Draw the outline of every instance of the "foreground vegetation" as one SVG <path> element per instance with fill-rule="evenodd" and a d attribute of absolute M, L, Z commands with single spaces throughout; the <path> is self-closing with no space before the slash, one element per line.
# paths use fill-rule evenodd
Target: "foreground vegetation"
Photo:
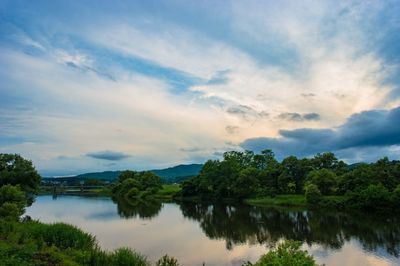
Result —
<path fill-rule="evenodd" d="M 35 221 L 30 221 L 20 222 L 3 220 L 0 224 L 0 265 L 101 265 L 129 265 L 142 266 L 153 265 L 146 257 L 128 248 L 121 248 L 111 252 L 107 252 L 100 249 L 97 244 L 95 237 L 73 226 L 61 223 L 49 224 L 45 224 Z M 173 258 L 165 256 L 154 264 L 160 266 L 171 266 L 178 265 L 177 261 Z"/>
<path fill-rule="evenodd" d="M 400 203 L 400 161 L 389 161 L 386 157 L 370 164 L 347 165 L 342 161 L 338 160 L 333 153 L 318 154 L 311 158 L 298 159 L 294 156 L 290 156 L 279 162 L 275 159 L 274 154 L 271 150 L 266 150 L 259 154 L 255 154 L 251 151 L 241 152 L 233 151 L 224 153 L 223 160 L 210 160 L 206 162 L 199 175 L 182 183 L 182 191 L 177 195 L 181 199 L 190 198 L 208 200 L 219 200 L 223 199 L 242 200 L 252 204 L 323 207 L 360 209 L 366 211 L 399 211 L 397 207 Z"/>
<path fill-rule="evenodd" d="M 49 224 L 43 224 L 36 221 L 26 221 L 22 222 L 8 221 L 3 220 L 0 224 L 0 265 L 63 265 L 68 266 L 83 265 L 104 266 L 102 265 L 117 266 L 148 266 L 152 265 L 161 266 L 175 266 L 179 265 L 178 261 L 174 258 L 167 255 L 164 256 L 154 263 L 144 256 L 128 248 L 119 248 L 112 252 L 108 252 L 101 250 L 98 246 L 94 237 L 73 226 L 61 223 Z M 261 257 L 259 261 L 254 264 L 248 262 L 244 265 L 249 266 L 300 265 L 309 266 L 316 265 L 315 260 L 305 251 L 300 250 L 301 242 L 287 241 L 279 244 L 276 250 L 272 250 L 265 255 Z"/>
<path fill-rule="evenodd" d="M 317 265 L 313 257 L 311 256 L 305 251 L 300 250 L 301 242 L 295 241 L 287 241 L 278 245 L 277 249 L 271 251 L 264 255 L 254 264 L 249 262 L 243 266 L 275 266 L 279 265 L 286 266 L 312 266 Z"/>

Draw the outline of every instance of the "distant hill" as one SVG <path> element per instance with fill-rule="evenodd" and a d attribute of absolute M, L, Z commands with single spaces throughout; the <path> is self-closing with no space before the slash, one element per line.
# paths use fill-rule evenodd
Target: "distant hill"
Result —
<path fill-rule="evenodd" d="M 149 170 L 162 178 L 162 180 L 169 183 L 180 182 L 192 176 L 197 175 L 200 171 L 203 165 L 201 164 L 190 164 L 186 165 L 179 165 L 172 167 L 161 169 Z M 98 172 L 86 173 L 74 176 L 66 177 L 58 177 L 57 179 L 58 181 L 77 182 L 84 180 L 91 179 L 95 179 L 112 182 L 116 180 L 121 172 L 122 171 L 106 171 L 102 172 Z M 52 177 L 45 177 L 42 181 L 52 181 L 55 179 Z"/>

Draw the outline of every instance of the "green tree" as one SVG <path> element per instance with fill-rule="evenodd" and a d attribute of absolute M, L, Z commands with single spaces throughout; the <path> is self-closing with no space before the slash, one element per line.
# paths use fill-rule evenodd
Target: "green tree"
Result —
<path fill-rule="evenodd" d="M 317 170 L 324 169 L 328 169 L 336 173 L 337 174 L 342 174 L 346 172 L 347 170 L 347 165 L 342 161 L 338 160 L 336 156 L 332 153 L 331 152 L 327 152 L 325 153 L 319 153 L 314 156 L 311 160 L 313 167 Z"/>
<path fill-rule="evenodd" d="M 307 182 L 314 184 L 315 184 L 323 195 L 330 195 L 334 193 L 336 191 L 337 187 L 337 178 L 336 174 L 332 171 L 327 169 L 322 169 L 318 170 L 314 170 L 309 173 L 307 177 Z"/>
<path fill-rule="evenodd" d="M 8 184 L 0 187 L 0 217 L 5 217 L 9 219 L 18 220 L 20 216 L 24 213 L 27 204 L 27 200 L 26 196 L 24 192 L 20 190 L 18 186 L 13 186 Z"/>
<path fill-rule="evenodd" d="M 321 192 L 315 184 L 310 183 L 305 185 L 305 195 L 307 203 L 312 204 L 318 204 L 322 198 Z"/>
<path fill-rule="evenodd" d="M 13 185 L 19 185 L 22 190 L 28 193 L 33 193 L 38 189 L 41 179 L 40 175 L 37 172 L 31 161 L 25 159 L 17 154 L 0 154 L 0 187 L 8 184 Z"/>
<path fill-rule="evenodd" d="M 367 210 L 376 210 L 380 208 L 384 208 L 390 206 L 390 201 L 391 195 L 387 188 L 381 184 L 376 185 L 372 184 L 365 189 L 358 192 L 356 199 L 356 204 L 362 205 L 361 206 L 361 207 Z"/>
<path fill-rule="evenodd" d="M 240 171 L 238 178 L 233 182 L 233 192 L 236 198 L 242 199 L 254 194 L 259 183 L 256 177 L 257 175 L 257 169 L 252 167 L 248 167 Z"/>
<path fill-rule="evenodd" d="M 119 198 L 131 199 L 141 197 L 146 197 L 151 196 L 157 193 L 160 188 L 161 190 L 162 186 L 160 177 L 151 172 L 147 171 L 142 172 L 138 172 L 127 170 L 120 173 L 119 177 L 117 182 L 112 189 L 112 193 L 114 197 Z"/>
<path fill-rule="evenodd" d="M 392 195 L 392 200 L 394 204 L 394 206 L 400 206 L 400 183 L 393 192 Z"/>

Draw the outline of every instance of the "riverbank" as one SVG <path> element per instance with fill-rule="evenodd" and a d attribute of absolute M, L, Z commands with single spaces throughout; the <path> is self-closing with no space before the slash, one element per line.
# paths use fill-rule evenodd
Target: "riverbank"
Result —
<path fill-rule="evenodd" d="M 141 266 L 154 265 L 146 257 L 128 248 L 119 248 L 112 252 L 108 252 L 100 249 L 98 245 L 95 237 L 74 226 L 62 223 L 46 224 L 36 221 L 27 221 L 21 222 L 0 220 L 0 265 L 63 265 L 67 266 L 90 265 L 108 265 L 112 266 L 133 265 Z M 178 265 L 177 260 L 165 256 L 155 263 L 155 265 L 174 266 Z M 163 261 L 167 261 L 167 264 L 158 264 Z"/>
<path fill-rule="evenodd" d="M 119 248 L 111 252 L 105 251 L 99 248 L 95 237 L 74 226 L 63 223 L 46 224 L 36 221 L 32 221 L 28 220 L 21 222 L 5 220 L 0 220 L 0 265 L 55 265 L 74 266 L 83 265 L 98 266 L 102 265 L 117 266 L 125 266 L 129 265 L 142 266 L 176 266 L 180 265 L 175 258 L 165 255 L 155 262 L 150 261 L 147 257 L 129 248 Z M 291 241 L 286 241 L 279 244 L 276 250 L 271 250 L 260 258 L 255 264 L 248 262 L 244 262 L 242 266 L 287 265 L 294 265 L 299 264 L 312 266 L 317 265 L 314 258 L 305 251 L 301 250 L 301 242 Z"/>
<path fill-rule="evenodd" d="M 55 194 L 53 187 L 47 186 L 41 186 L 38 191 L 38 195 L 61 195 L 84 196 L 99 196 L 105 197 L 103 196 L 111 197 L 112 195 L 111 187 L 109 186 L 100 187 L 92 188 L 84 188 L 83 190 L 79 189 L 62 189 L 58 188 L 57 192 Z M 179 184 L 164 184 L 160 190 L 156 194 L 152 195 L 155 199 L 171 201 L 173 198 L 181 189 Z"/>

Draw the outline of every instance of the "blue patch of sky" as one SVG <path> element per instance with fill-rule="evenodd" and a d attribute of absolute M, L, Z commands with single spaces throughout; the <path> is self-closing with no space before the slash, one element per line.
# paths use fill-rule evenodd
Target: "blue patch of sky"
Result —
<path fill-rule="evenodd" d="M 382 8 L 372 19 L 360 21 L 360 25 L 364 30 L 367 39 L 365 44 L 368 49 L 378 55 L 383 61 L 386 66 L 390 66 L 391 73 L 385 81 L 384 79 L 384 84 L 388 84 L 395 87 L 391 95 L 391 98 L 396 98 L 400 97 L 400 16 L 399 18 L 400 10 L 400 2 L 397 0 L 390 0 L 385 2 Z"/>
<path fill-rule="evenodd" d="M 4 136 L 0 135 L 0 145 L 3 146 L 7 146 L 26 142 L 28 141 L 24 138 L 17 136 Z"/>
<path fill-rule="evenodd" d="M 79 23 L 91 23 L 112 18 L 112 21 L 122 21 L 131 23 L 150 30 L 162 30 L 171 27 L 184 28 L 199 36 L 199 41 L 203 38 L 210 38 L 241 50 L 250 56 L 261 65 L 271 65 L 282 68 L 289 72 L 299 71 L 300 56 L 294 45 L 289 42 L 286 37 L 278 32 L 263 32 L 262 41 L 256 40 L 244 32 L 235 27 L 235 19 L 231 11 L 231 4 L 227 1 L 207 1 L 203 2 L 173 1 L 140 1 L 111 3 L 107 1 L 96 1 L 96 6 L 91 3 L 76 3 L 68 5 L 58 2 L 44 1 L 34 4 L 29 2 L 25 5 L 11 4 L 7 11 L 7 19 L 13 23 L 22 27 L 31 33 L 40 33 L 40 35 L 47 35 L 51 25 L 45 25 L 51 23 L 65 24 L 65 28 L 79 27 Z M 51 33 L 54 38 L 58 33 L 53 30 Z M 178 85 L 182 83 L 177 77 Z M 89 16 L 92 21 L 88 21 L 88 14 Z"/>
<path fill-rule="evenodd" d="M 0 32 L 3 37 L 0 38 L 1 44 L 10 48 L 22 51 L 33 56 L 41 56 L 45 54 L 42 50 L 29 44 L 22 43 L 16 33 L 29 37 L 33 40 L 46 38 L 44 45 L 51 45 L 50 49 L 63 49 L 68 52 L 75 53 L 80 52 L 88 56 L 95 61 L 95 69 L 91 69 L 101 76 L 112 79 L 118 79 L 114 73 L 109 73 L 107 67 L 111 65 L 118 65 L 125 70 L 142 74 L 151 77 L 163 80 L 169 84 L 172 92 L 177 94 L 186 92 L 188 88 L 194 85 L 204 84 L 208 81 L 203 79 L 173 68 L 165 67 L 149 60 L 131 55 L 121 54 L 106 48 L 101 47 L 87 42 L 76 36 L 66 35 L 59 33 L 50 35 L 36 28 L 32 31 L 28 25 L 29 23 L 16 20 L 11 22 L 10 19 L 6 25 L 0 28 Z"/>

